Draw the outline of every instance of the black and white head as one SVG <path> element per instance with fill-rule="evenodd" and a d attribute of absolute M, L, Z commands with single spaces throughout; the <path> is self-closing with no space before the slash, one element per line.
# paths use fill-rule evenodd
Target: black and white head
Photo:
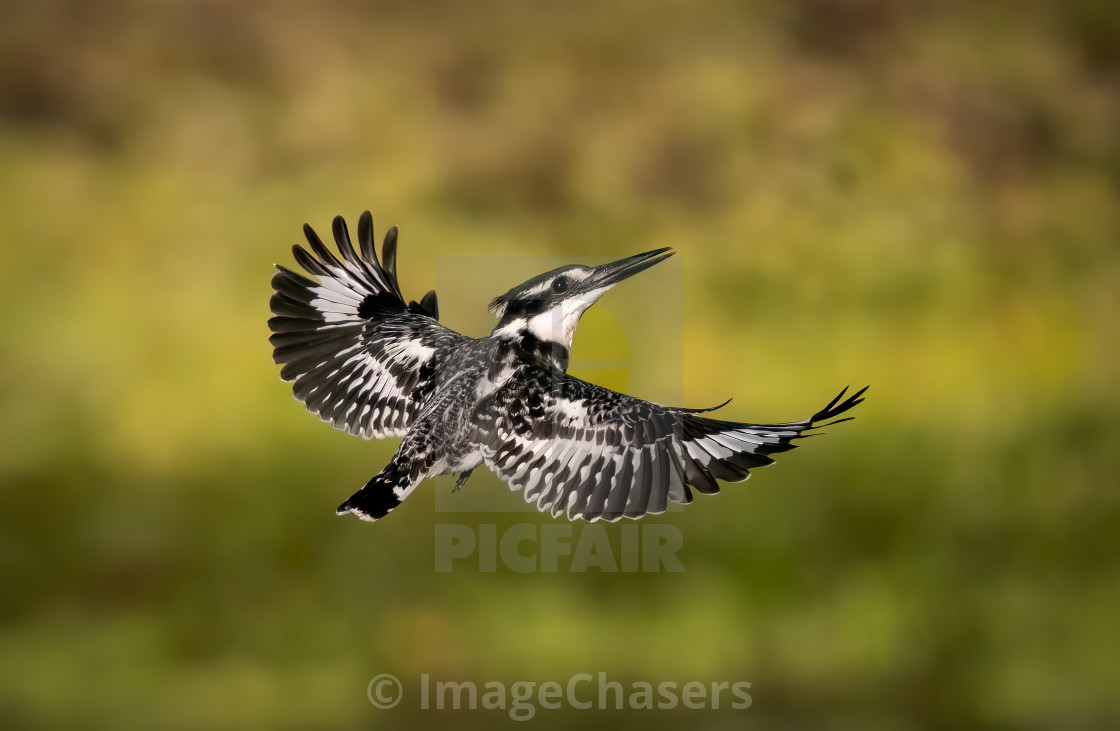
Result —
<path fill-rule="evenodd" d="M 661 248 L 595 267 L 576 265 L 563 266 L 532 278 L 493 300 L 488 309 L 500 321 L 493 332 L 494 336 L 522 337 L 528 335 L 546 343 L 560 344 L 565 350 L 570 350 L 576 327 L 583 313 L 614 285 L 673 255 L 669 248 Z"/>

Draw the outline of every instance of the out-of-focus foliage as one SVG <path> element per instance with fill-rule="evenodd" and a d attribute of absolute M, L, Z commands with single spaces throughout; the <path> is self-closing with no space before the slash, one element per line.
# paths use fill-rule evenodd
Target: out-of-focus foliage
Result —
<path fill-rule="evenodd" d="M 364 689 L 375 673 L 513 682 L 601 672 L 623 680 L 749 680 L 754 705 L 738 717 L 768 727 L 1112 726 L 1120 722 L 1120 492 L 1119 488 L 1120 15 L 1108 0 L 994 3 L 864 0 L 319 4 L 11 2 L 0 4 L 0 666 L 0 725 L 198 726 L 490 725 L 503 714 L 373 710 Z M 379 225 L 402 224 L 400 271 L 405 292 L 418 298 L 442 272 L 479 271 L 475 257 L 616 257 L 673 244 L 684 304 L 659 360 L 620 349 L 615 319 L 590 313 L 575 356 L 628 361 L 634 375 L 601 372 L 607 385 L 643 384 L 638 395 L 703 407 L 735 395 L 724 418 L 777 421 L 807 416 L 846 382 L 874 386 L 856 418 L 720 495 L 655 519 L 681 528 L 683 574 L 481 572 L 468 561 L 449 574 L 433 571 L 433 524 L 553 522 L 535 514 L 438 512 L 431 483 L 378 525 L 333 517 L 332 508 L 389 460 L 394 443 L 366 443 L 330 429 L 294 403 L 271 362 L 266 323 L 271 263 L 287 263 L 304 220 L 325 231 L 332 215 L 371 208 Z M 485 302 L 517 279 L 500 271 L 483 286 L 441 274 L 443 319 L 485 334 Z M 720 713 L 645 714 L 650 726 L 732 722 Z M 475 476 L 465 491 L 522 504 L 493 478 Z M 609 295 L 612 308 L 639 308 L 637 281 Z M 649 321 L 625 334 L 632 342 L 661 337 Z M 582 724 L 617 724 L 617 715 L 583 711 Z M 539 712 L 538 721 L 568 722 L 565 712 Z"/>

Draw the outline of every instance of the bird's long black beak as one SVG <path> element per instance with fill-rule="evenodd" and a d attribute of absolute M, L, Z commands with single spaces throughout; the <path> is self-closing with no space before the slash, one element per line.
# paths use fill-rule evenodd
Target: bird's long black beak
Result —
<path fill-rule="evenodd" d="M 595 272 L 582 283 L 581 289 L 594 290 L 613 286 L 626 279 L 672 256 L 675 252 L 667 247 L 624 258 L 595 268 Z"/>

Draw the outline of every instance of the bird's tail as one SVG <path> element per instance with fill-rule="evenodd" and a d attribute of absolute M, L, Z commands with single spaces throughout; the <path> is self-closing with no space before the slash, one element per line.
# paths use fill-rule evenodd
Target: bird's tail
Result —
<path fill-rule="evenodd" d="M 384 470 L 373 478 L 362 488 L 340 505 L 336 511 L 337 516 L 351 513 L 363 520 L 371 522 L 382 518 L 399 505 L 413 490 L 420 481 L 411 477 L 407 468 L 403 468 L 395 463 L 390 463 Z"/>

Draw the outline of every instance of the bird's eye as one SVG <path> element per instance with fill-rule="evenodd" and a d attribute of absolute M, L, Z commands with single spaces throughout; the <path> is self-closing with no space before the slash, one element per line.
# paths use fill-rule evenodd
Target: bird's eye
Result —
<path fill-rule="evenodd" d="M 569 281 L 567 277 L 561 276 L 553 281 L 552 288 L 555 293 L 562 293 L 568 290 L 569 286 Z"/>

